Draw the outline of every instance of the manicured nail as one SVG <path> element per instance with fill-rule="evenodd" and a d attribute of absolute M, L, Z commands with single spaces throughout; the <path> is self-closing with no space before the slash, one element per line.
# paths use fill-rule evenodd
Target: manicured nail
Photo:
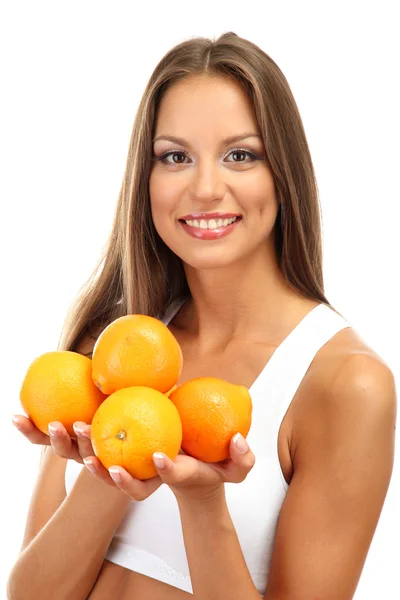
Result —
<path fill-rule="evenodd" d="M 121 476 L 118 468 L 112 467 L 109 468 L 109 473 L 114 482 L 119 483 L 121 482 Z"/>
<path fill-rule="evenodd" d="M 80 428 L 78 425 L 74 424 L 73 423 L 73 428 L 76 434 L 82 437 L 84 437 L 89 438 L 90 436 L 86 433 L 84 429 Z"/>
<path fill-rule="evenodd" d="M 234 443 L 237 449 L 240 453 L 244 453 L 247 452 L 248 448 L 249 448 L 247 443 L 243 436 L 239 433 L 237 433 L 233 438 Z"/>
<path fill-rule="evenodd" d="M 153 453 L 153 460 L 156 467 L 160 469 L 164 468 L 165 464 L 165 459 L 162 453 Z"/>
<path fill-rule="evenodd" d="M 19 429 L 21 424 L 19 418 L 17 417 L 12 417 L 12 421 L 15 427 Z"/>
<path fill-rule="evenodd" d="M 92 461 L 88 459 L 83 459 L 85 465 L 92 474 L 96 474 L 96 470 L 94 466 Z"/>
<path fill-rule="evenodd" d="M 51 424 L 49 424 L 48 427 L 48 431 L 50 436 L 54 436 L 54 437 L 58 435 L 59 433 L 59 429 L 55 426 Z"/>

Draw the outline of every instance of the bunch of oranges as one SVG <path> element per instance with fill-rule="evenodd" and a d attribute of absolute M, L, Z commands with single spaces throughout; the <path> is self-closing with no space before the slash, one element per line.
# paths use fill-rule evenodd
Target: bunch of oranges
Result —
<path fill-rule="evenodd" d="M 183 356 L 179 343 L 168 328 L 158 319 L 144 315 L 128 315 L 115 320 L 100 334 L 93 351 L 92 360 L 78 353 L 69 351 L 56 351 L 43 354 L 30 365 L 23 382 L 20 394 L 21 405 L 39 430 L 47 434 L 49 421 L 61 421 L 71 436 L 75 435 L 72 426 L 75 421 L 91 422 L 91 440 L 95 454 L 106 468 L 115 465 L 123 466 L 134 478 L 147 479 L 157 474 L 152 458 L 153 452 L 163 452 L 173 460 L 182 448 L 185 453 L 205 462 L 217 462 L 230 457 L 229 445 L 232 436 L 239 431 L 245 438 L 250 430 L 252 408 L 251 397 L 246 387 L 212 377 L 200 377 L 178 385 L 183 366 Z"/>

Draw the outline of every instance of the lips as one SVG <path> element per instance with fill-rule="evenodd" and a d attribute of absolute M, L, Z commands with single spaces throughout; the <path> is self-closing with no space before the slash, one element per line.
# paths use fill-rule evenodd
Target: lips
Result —
<path fill-rule="evenodd" d="M 237 215 L 227 216 L 230 213 L 207 213 L 207 218 L 204 218 L 205 214 L 203 213 L 195 213 L 190 215 L 186 215 L 187 219 L 178 219 L 182 227 L 190 236 L 199 240 L 215 240 L 226 236 L 234 231 L 236 227 L 240 224 L 242 217 Z M 211 218 L 211 214 L 217 215 Z M 199 217 L 198 215 L 203 215 L 203 218 Z M 192 218 L 196 216 L 198 218 Z"/>
<path fill-rule="evenodd" d="M 185 215 L 179 218 L 180 221 L 196 220 L 223 219 L 227 219 L 235 217 L 241 217 L 241 215 L 237 213 L 232 213 L 214 212 L 212 213 L 193 213 Z"/>

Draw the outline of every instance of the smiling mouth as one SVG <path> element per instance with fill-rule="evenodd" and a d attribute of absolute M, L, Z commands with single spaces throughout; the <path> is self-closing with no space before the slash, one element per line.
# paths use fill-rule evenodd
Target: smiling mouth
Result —
<path fill-rule="evenodd" d="M 227 227 L 233 224 L 241 219 L 240 215 L 233 217 L 224 219 L 220 218 L 204 219 L 198 219 L 190 220 L 180 219 L 180 222 L 184 223 L 187 225 L 198 229 L 207 230 L 219 229 L 223 227 Z"/>

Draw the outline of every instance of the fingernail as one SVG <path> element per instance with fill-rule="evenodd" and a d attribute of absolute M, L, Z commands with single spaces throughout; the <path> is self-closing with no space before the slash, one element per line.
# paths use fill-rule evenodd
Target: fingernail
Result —
<path fill-rule="evenodd" d="M 84 429 L 81 428 L 75 424 L 73 424 L 73 428 L 76 434 L 79 435 L 83 437 L 89 438 L 90 436 L 86 433 Z"/>
<path fill-rule="evenodd" d="M 109 469 L 109 473 L 114 482 L 119 483 L 121 482 L 121 478 L 120 473 L 118 468 L 112 467 L 110 468 Z"/>
<path fill-rule="evenodd" d="M 165 459 L 162 453 L 153 453 L 153 460 L 156 467 L 160 469 L 164 468 L 165 464 Z"/>
<path fill-rule="evenodd" d="M 83 459 L 85 465 L 92 474 L 96 474 L 96 470 L 94 466 L 92 461 L 88 459 Z"/>
<path fill-rule="evenodd" d="M 234 443 L 237 449 L 240 453 L 244 453 L 247 452 L 248 448 L 249 448 L 247 443 L 243 436 L 239 433 L 237 433 L 233 438 Z"/>
<path fill-rule="evenodd" d="M 12 417 L 12 421 L 13 423 L 16 428 L 20 428 L 21 423 L 20 422 L 19 418 L 17 417 Z"/>
<path fill-rule="evenodd" d="M 50 436 L 54 436 L 54 437 L 58 435 L 59 431 L 59 429 L 55 426 L 51 424 L 49 424 L 48 427 L 48 431 Z"/>

